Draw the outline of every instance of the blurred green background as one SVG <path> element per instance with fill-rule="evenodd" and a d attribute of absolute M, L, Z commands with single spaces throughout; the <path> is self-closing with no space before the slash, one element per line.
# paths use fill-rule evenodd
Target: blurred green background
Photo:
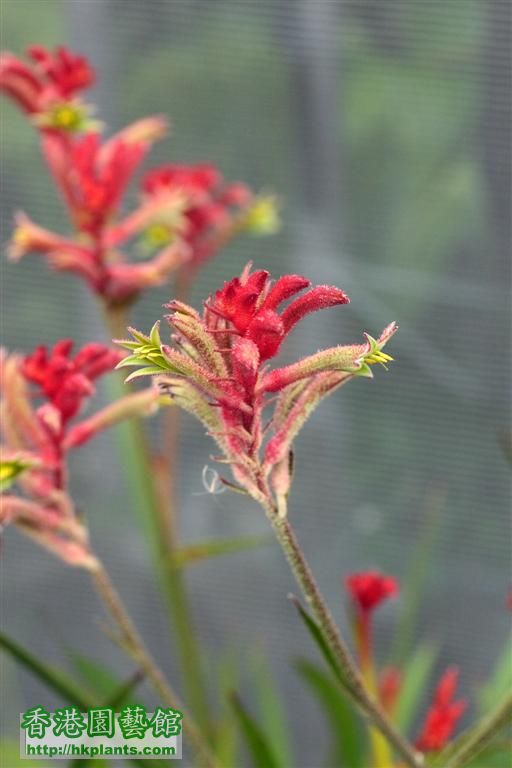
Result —
<path fill-rule="evenodd" d="M 505 598 L 510 578 L 510 468 L 504 448 L 510 429 L 510 206 L 511 130 L 510 8 L 507 0 L 143 0 L 2 0 L 2 46 L 18 54 L 30 43 L 66 43 L 94 58 L 100 81 L 91 96 L 110 132 L 145 114 L 165 112 L 172 117 L 172 137 L 158 145 L 148 163 L 211 161 L 228 176 L 278 193 L 283 203 L 283 231 L 273 238 L 239 240 L 207 267 L 193 290 L 196 304 L 251 259 L 278 275 L 287 270 L 342 287 L 352 297 L 350 306 L 314 317 L 297 330 L 282 358 L 288 360 L 330 344 L 360 339 L 363 329 L 375 334 L 394 318 L 402 326 L 389 350 L 396 360 L 389 373 L 379 370 L 374 381 L 356 382 L 339 393 L 315 415 L 299 441 L 291 515 L 338 619 L 342 620 L 342 578 L 348 571 L 375 566 L 406 580 L 414 567 L 423 589 L 414 633 L 440 646 L 440 663 L 459 663 L 463 690 L 471 697 L 490 672 L 508 631 Z M 285 597 L 292 585 L 278 550 L 271 547 L 195 566 L 189 578 L 195 613 L 212 658 L 254 645 L 263 649 L 284 693 L 294 704 L 290 711 L 303 768 L 311 764 L 319 721 L 286 661 L 307 646 Z M 77 646 L 123 670 L 123 662 L 99 630 L 96 607 L 83 580 L 9 530 L 3 546 L 4 628 L 45 658 L 57 660 L 64 649 Z M 125 490 L 119 437 L 110 433 L 75 457 L 73 480 L 76 498 L 90 519 L 93 536 L 155 651 L 172 675 L 175 670 L 142 535 L 144 521 Z M 29 257 L 19 265 L 2 265 L 3 344 L 22 351 L 67 335 L 82 341 L 104 337 L 96 303 L 73 278 L 50 273 L 41 260 Z M 45 227 L 65 229 L 65 218 L 40 157 L 35 134 L 13 106 L 2 103 L 2 243 L 8 241 L 13 212 L 21 207 Z M 264 532 L 267 525 L 250 503 L 235 497 L 202 495 L 201 473 L 212 451 L 199 426 L 185 419 L 180 470 L 181 526 L 185 539 Z M 16 734 L 17 712 L 52 698 L 7 662 L 3 674 L 14 710 L 3 713 L 8 731 Z M 147 295 L 134 311 L 137 326 L 149 329 L 172 292 L 170 286 Z M 381 656 L 390 653 L 398 608 L 390 605 L 378 619 Z M 433 540 L 424 572 L 418 550 L 427 535 Z M 407 634 L 397 652 L 404 653 L 411 642 Z"/>

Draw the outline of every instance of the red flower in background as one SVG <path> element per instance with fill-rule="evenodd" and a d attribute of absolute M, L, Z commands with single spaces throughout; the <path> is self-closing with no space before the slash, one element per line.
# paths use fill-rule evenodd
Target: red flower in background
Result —
<path fill-rule="evenodd" d="M 459 672 L 456 667 L 451 667 L 444 674 L 439 682 L 434 694 L 434 701 L 427 713 L 420 735 L 416 743 L 417 748 L 424 752 L 440 750 L 445 746 L 450 739 L 459 721 L 467 706 L 467 701 L 463 699 L 454 702 Z"/>
<path fill-rule="evenodd" d="M 70 450 L 87 442 L 101 431 L 125 418 L 135 415 L 147 415 L 157 408 L 158 390 L 151 387 L 125 396 L 75 424 L 70 423 L 94 392 L 94 383 L 97 378 L 113 369 L 122 356 L 119 351 L 96 343 L 87 344 L 72 356 L 72 340 L 58 341 L 51 350 L 41 346 L 25 357 L 0 354 L 1 373 L 0 388 L 2 396 L 1 407 L 2 458 L 11 474 L 10 483 L 15 482 L 22 493 L 3 493 L 1 498 L 0 523 L 15 525 L 68 564 L 94 569 L 96 562 L 89 549 L 87 529 L 75 511 L 67 486 L 67 457 Z"/>
<path fill-rule="evenodd" d="M 359 612 L 366 613 L 370 613 L 380 605 L 385 600 L 397 595 L 399 591 L 399 586 L 397 580 L 392 577 L 384 575 L 376 571 L 368 571 L 350 575 L 346 580 L 346 587 L 353 602 Z"/>
<path fill-rule="evenodd" d="M 85 57 L 73 53 L 64 46 L 59 46 L 52 52 L 42 46 L 35 45 L 27 48 L 27 56 L 31 61 L 27 63 L 10 53 L 3 53 L 0 57 L 0 86 L 24 112 L 34 115 L 48 112 L 51 108 L 59 105 L 63 106 L 74 98 L 76 94 L 92 85 L 95 79 L 95 72 Z M 62 128 L 73 127 L 66 124 L 64 112 Z"/>
<path fill-rule="evenodd" d="M 54 269 L 76 273 L 84 278 L 95 293 L 103 297 L 107 303 L 126 303 L 132 301 L 144 288 L 163 283 L 169 273 L 184 263 L 189 256 L 186 244 L 178 240 L 161 249 L 151 258 L 135 263 L 127 262 L 119 247 L 123 242 L 148 224 L 157 213 L 177 209 L 179 201 L 168 196 L 139 207 L 134 213 L 119 222 L 115 220 L 128 185 L 153 142 L 165 133 L 166 121 L 155 115 L 132 124 L 106 141 L 102 141 L 98 133 L 90 132 L 77 136 L 59 132 L 49 132 L 44 135 L 42 144 L 45 157 L 79 235 L 76 239 L 64 237 L 38 226 L 22 213 L 17 214 L 17 226 L 14 232 L 9 251 L 11 258 L 16 260 L 31 252 L 43 254 Z"/>
<path fill-rule="evenodd" d="M 22 359 L 21 371 L 25 380 L 38 386 L 40 395 L 47 399 L 59 413 L 63 425 L 78 413 L 85 399 L 94 393 L 93 381 L 103 374 L 114 369 L 123 356 L 116 350 L 97 343 L 86 344 L 73 358 L 71 354 L 74 342 L 68 338 L 56 343 L 50 352 L 46 346 L 38 346 L 32 354 Z"/>
<path fill-rule="evenodd" d="M 143 179 L 139 204 L 126 216 L 119 215 L 126 190 L 153 142 L 166 134 L 167 121 L 159 115 L 138 120 L 106 141 L 100 138 L 101 123 L 89 119 L 89 107 L 80 101 L 78 94 L 94 82 L 94 73 L 86 58 L 62 46 L 52 52 L 41 46 L 33 46 L 27 50 L 28 63 L 8 52 L 0 55 L 0 87 L 31 119 L 40 130 L 42 152 L 68 210 L 76 236 L 61 236 L 38 226 L 22 213 L 17 216 L 18 227 L 14 233 L 10 247 L 11 258 L 17 259 L 31 251 L 43 254 L 52 268 L 77 274 L 109 305 L 128 305 L 146 288 L 162 284 L 173 271 L 180 270 L 180 290 L 184 295 L 194 271 L 237 234 L 244 231 L 271 235 L 278 227 L 277 207 L 272 196 L 255 197 L 244 184 L 227 184 L 218 170 L 210 165 L 164 165 L 148 173 Z M 129 263 L 119 248 L 138 236 L 139 262 Z"/>
<path fill-rule="evenodd" d="M 183 200 L 183 216 L 179 225 L 180 233 L 191 249 L 190 266 L 197 267 L 212 256 L 214 252 L 244 224 L 240 213 L 249 209 L 254 202 L 254 196 L 246 185 L 239 183 L 227 184 L 218 169 L 209 164 L 183 165 L 168 164 L 156 168 L 147 173 L 142 181 L 141 187 L 143 195 L 146 199 L 154 199 L 170 193 L 181 195 Z M 168 237 L 173 237 L 176 233 L 171 226 L 167 231 Z M 160 224 L 165 227 L 165 221 Z"/>

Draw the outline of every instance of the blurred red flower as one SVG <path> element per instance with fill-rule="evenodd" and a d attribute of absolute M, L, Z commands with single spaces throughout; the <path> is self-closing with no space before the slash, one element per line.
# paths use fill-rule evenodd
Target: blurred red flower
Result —
<path fill-rule="evenodd" d="M 417 748 L 424 752 L 439 750 L 444 747 L 452 735 L 460 718 L 467 707 L 467 701 L 463 699 L 454 702 L 459 672 L 456 667 L 449 667 L 441 678 L 435 690 L 433 703 L 428 711 L 419 737 L 416 743 Z"/>
<path fill-rule="evenodd" d="M 346 587 L 353 602 L 359 611 L 365 613 L 369 613 L 375 609 L 384 601 L 389 598 L 396 596 L 399 591 L 399 586 L 397 580 L 392 577 L 384 575 L 376 571 L 368 571 L 364 572 L 351 574 L 346 580 Z"/>

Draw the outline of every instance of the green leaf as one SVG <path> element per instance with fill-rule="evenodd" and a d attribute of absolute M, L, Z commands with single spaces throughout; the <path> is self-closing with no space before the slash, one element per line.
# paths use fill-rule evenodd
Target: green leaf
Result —
<path fill-rule="evenodd" d="M 161 368 L 152 366 L 148 366 L 137 370 L 133 372 L 125 379 L 125 383 L 128 383 L 139 377 L 153 375 L 161 374 L 165 371 Z"/>
<path fill-rule="evenodd" d="M 248 536 L 218 539 L 213 539 L 182 547 L 177 550 L 173 554 L 173 564 L 178 567 L 182 567 L 195 564 L 210 558 L 218 556 L 256 549 L 273 543 L 273 537 L 269 536 L 254 536 Z"/>
<path fill-rule="evenodd" d="M 303 607 L 298 599 L 294 596 L 290 594 L 290 599 L 294 605 L 307 629 L 338 682 L 342 685 L 344 689 L 352 698 L 357 703 L 359 699 L 359 696 L 351 683 L 347 678 L 344 672 L 339 665 L 326 642 L 318 625 Z"/>
<path fill-rule="evenodd" d="M 236 649 L 227 649 L 216 666 L 217 677 L 218 705 L 216 711 L 218 715 L 218 719 L 215 725 L 214 739 L 215 753 L 219 761 L 220 765 L 229 766 L 239 765 L 241 761 L 239 757 L 238 730 L 234 721 L 229 696 L 231 691 L 235 690 L 239 685 L 240 673 Z"/>
<path fill-rule="evenodd" d="M 496 665 L 490 680 L 482 689 L 479 698 L 480 710 L 483 715 L 490 710 L 496 702 L 505 696 L 508 691 L 512 690 L 512 644 L 510 639 L 507 639 L 504 650 Z"/>
<path fill-rule="evenodd" d="M 339 765 L 345 768 L 366 768 L 363 762 L 365 750 L 364 733 L 350 699 L 344 695 L 338 684 L 334 681 L 320 668 L 314 664 L 304 659 L 300 659 L 293 664 L 297 671 L 319 702 L 330 723 L 333 743 L 332 764 Z"/>
<path fill-rule="evenodd" d="M 397 725 L 402 732 L 407 732 L 414 720 L 429 678 L 438 655 L 437 649 L 425 645 L 419 647 L 405 667 L 403 673 L 403 678 L 397 703 L 395 719 Z"/>
<path fill-rule="evenodd" d="M 92 692 L 98 697 L 98 704 L 103 702 L 112 696 L 119 686 L 119 681 L 104 665 L 81 654 L 69 651 L 68 655 L 71 663 L 81 678 Z"/>
<path fill-rule="evenodd" d="M 19 663 L 30 671 L 56 693 L 66 700 L 84 710 L 91 706 L 95 706 L 95 702 L 88 697 L 75 682 L 64 673 L 49 666 L 33 656 L 15 641 L 0 632 L 0 647 Z"/>
<path fill-rule="evenodd" d="M 288 735 L 288 725 L 280 696 L 275 681 L 265 657 L 258 653 L 254 657 L 251 667 L 253 680 L 252 684 L 258 699 L 258 710 L 263 730 L 267 733 L 281 764 L 285 766 L 294 765 L 296 761 L 292 759 L 291 750 Z"/>
<path fill-rule="evenodd" d="M 402 591 L 401 606 L 392 652 L 392 663 L 400 668 L 405 663 L 414 646 L 414 637 L 417 620 L 422 608 L 422 600 L 426 581 L 431 570 L 432 562 L 439 535 L 443 512 L 446 506 L 446 492 L 442 489 L 434 488 L 427 498 L 422 516 L 424 523 L 420 531 L 408 564 L 406 576 L 403 580 L 404 587 Z"/>
<path fill-rule="evenodd" d="M 33 656 L 15 641 L 0 633 L 0 647 L 22 666 L 27 669 L 67 702 L 74 704 L 83 712 L 92 707 L 96 706 L 98 702 L 89 695 L 83 693 L 82 689 L 70 678 L 60 670 L 56 670 Z M 115 707 L 123 702 L 128 694 L 139 682 L 141 678 L 138 671 L 128 681 L 117 686 L 104 705 Z M 145 768 L 152 768 L 152 764 L 145 760 L 133 758 L 130 762 Z M 98 761 L 88 761 L 81 760 L 75 762 L 79 763 L 79 768 L 83 768 L 87 765 L 98 765 Z M 23 760 L 23 766 L 31 764 Z M 16 765 L 6 761 L 5 765 Z M 0 765 L 4 764 L 0 760 Z"/>
<path fill-rule="evenodd" d="M 0 491 L 2 492 L 9 489 L 16 481 L 19 476 L 28 469 L 32 467 L 36 462 L 20 458 L 13 459 L 0 461 Z"/>
<path fill-rule="evenodd" d="M 109 669 L 99 662 L 72 651 L 69 655 L 72 663 L 80 676 L 96 696 L 97 704 L 103 704 L 107 706 L 116 707 L 127 703 L 127 697 L 140 683 L 145 678 L 140 669 L 131 674 L 126 681 L 120 681 L 118 677 L 112 674 Z"/>
<path fill-rule="evenodd" d="M 281 766 L 272 746 L 260 727 L 245 708 L 240 699 L 235 693 L 231 693 L 230 699 L 233 710 L 251 757 L 251 761 L 254 768 L 289 768 L 286 766 Z"/>
<path fill-rule="evenodd" d="M 106 706 L 110 706 L 117 710 L 119 708 L 130 703 L 129 696 L 138 686 L 144 678 L 144 674 L 141 670 L 137 670 L 123 683 L 119 684 L 117 688 L 106 702 Z"/>

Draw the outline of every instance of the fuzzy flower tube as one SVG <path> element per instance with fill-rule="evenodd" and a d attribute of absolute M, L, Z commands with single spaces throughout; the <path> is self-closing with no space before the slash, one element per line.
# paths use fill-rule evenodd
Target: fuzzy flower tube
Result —
<path fill-rule="evenodd" d="M 38 347 L 33 353 L 24 357 L 1 354 L 1 375 L 0 432 L 2 436 L 2 490 L 10 491 L 1 496 L 0 519 L 2 525 L 12 523 L 67 564 L 94 570 L 99 565 L 89 546 L 87 528 L 75 509 L 68 487 L 67 468 L 69 452 L 91 440 L 101 431 L 124 419 L 137 415 L 148 415 L 158 408 L 159 391 L 153 387 L 129 395 L 83 419 L 76 421 L 78 415 L 95 390 L 94 382 L 101 376 L 112 371 L 122 356 L 118 350 L 94 343 L 87 344 L 73 356 L 71 340 L 62 339 L 50 350 L 43 346 Z M 11 488 L 18 485 L 21 494 L 14 493 Z"/>
<path fill-rule="evenodd" d="M 354 702 L 387 739 L 406 765 L 415 768 L 422 765 L 422 756 L 396 730 L 373 693 L 368 688 L 333 619 L 287 518 L 287 503 L 293 472 L 293 442 L 310 415 L 322 400 L 353 378 L 373 376 L 371 365 L 389 363 L 393 359 L 382 350 L 397 329 L 395 322 L 388 325 L 376 340 L 367 333 L 362 343 L 325 349 L 288 366 L 271 368 L 269 364 L 295 326 L 311 313 L 349 303 L 347 295 L 336 286 L 311 286 L 309 280 L 299 275 L 286 275 L 273 282 L 266 270 L 252 271 L 250 265 L 206 300 L 202 314 L 181 301 L 173 301 L 167 305 L 172 345 L 162 340 L 158 321 L 148 335 L 130 328 L 132 339 L 117 342 L 131 353 L 117 367 L 135 367 L 127 380 L 143 376 L 155 377 L 162 392 L 168 395 L 171 403 L 187 411 L 200 420 L 222 452 L 217 460 L 230 466 L 233 479 L 221 478 L 229 488 L 248 495 L 260 504 L 265 511 L 300 588 Z"/>
<path fill-rule="evenodd" d="M 118 341 L 132 353 L 120 362 L 118 367 L 136 367 L 127 380 L 146 375 L 155 376 L 162 391 L 168 394 L 174 404 L 193 414 L 203 423 L 222 451 L 221 461 L 230 465 L 237 488 L 284 517 L 291 478 L 293 441 L 317 405 L 344 383 L 357 376 L 372 377 L 371 364 L 389 362 L 392 358 L 381 350 L 398 327 L 392 322 L 376 340 L 367 334 L 363 343 L 326 349 L 286 367 L 270 369 L 268 365 L 294 327 L 310 313 L 349 303 L 348 295 L 334 286 L 310 287 L 309 281 L 300 275 L 286 275 L 273 282 L 266 270 L 252 271 L 249 264 L 240 276 L 228 282 L 206 301 L 202 315 L 182 302 L 174 301 L 165 306 L 171 311 L 167 318 L 172 331 L 173 347 L 161 340 L 158 321 L 148 336 L 131 328 L 132 340 Z"/>

